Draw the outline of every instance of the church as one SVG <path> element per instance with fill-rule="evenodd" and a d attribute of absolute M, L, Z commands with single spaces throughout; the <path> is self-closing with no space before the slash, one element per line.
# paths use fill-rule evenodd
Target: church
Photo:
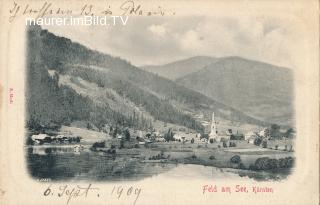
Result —
<path fill-rule="evenodd" d="M 210 143 L 217 142 L 226 141 L 230 140 L 231 134 L 232 136 L 232 131 L 230 130 L 226 131 L 226 133 L 218 133 L 215 118 L 214 112 L 213 111 L 212 116 L 210 131 L 208 140 Z"/>

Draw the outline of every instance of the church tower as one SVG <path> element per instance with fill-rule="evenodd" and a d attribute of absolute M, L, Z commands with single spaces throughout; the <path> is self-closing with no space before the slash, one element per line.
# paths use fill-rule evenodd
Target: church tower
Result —
<path fill-rule="evenodd" d="M 214 111 L 212 114 L 211 129 L 209 136 L 209 138 L 211 138 L 216 139 L 217 137 L 217 133 L 216 124 L 214 116 Z"/>

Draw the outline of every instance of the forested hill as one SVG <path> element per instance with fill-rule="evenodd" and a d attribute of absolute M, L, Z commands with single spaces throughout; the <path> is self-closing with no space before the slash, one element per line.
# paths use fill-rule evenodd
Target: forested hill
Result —
<path fill-rule="evenodd" d="M 223 102 L 228 105 L 239 109 L 249 115 L 266 122 L 275 123 L 285 125 L 294 126 L 294 87 L 293 70 L 269 64 L 237 57 L 224 57 L 198 71 L 179 78 L 176 82 L 182 85 L 199 92 L 213 99 Z"/>
<path fill-rule="evenodd" d="M 218 59 L 213 57 L 203 56 L 195 56 L 193 57 L 173 62 L 163 65 L 152 65 L 140 67 L 143 69 L 149 72 L 155 73 L 161 76 L 169 79 L 174 80 L 181 78 L 189 74 L 191 74 L 198 71 L 211 64 L 217 61 Z"/>
<path fill-rule="evenodd" d="M 169 122 L 202 131 L 202 125 L 192 117 L 200 112 L 209 117 L 213 110 L 218 117 L 232 121 L 255 124 L 262 124 L 262 122 L 246 115 L 234 109 L 187 88 L 172 81 L 144 71 L 137 68 L 125 60 L 95 51 L 89 49 L 64 37 L 59 37 L 37 26 L 32 26 L 28 30 L 27 87 L 26 97 L 27 101 L 27 121 L 29 126 L 34 126 L 40 124 L 45 125 L 50 123 L 67 124 L 77 120 L 83 120 L 90 121 L 99 127 L 106 123 L 114 124 L 142 129 L 150 129 L 155 121 Z"/>

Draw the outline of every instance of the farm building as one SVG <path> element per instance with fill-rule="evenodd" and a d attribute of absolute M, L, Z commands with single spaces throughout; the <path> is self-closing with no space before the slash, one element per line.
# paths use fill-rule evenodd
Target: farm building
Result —
<path fill-rule="evenodd" d="M 39 144 L 46 141 L 50 141 L 51 139 L 51 138 L 49 135 L 45 134 L 39 134 L 37 135 L 32 135 L 31 138 L 35 143 Z"/>

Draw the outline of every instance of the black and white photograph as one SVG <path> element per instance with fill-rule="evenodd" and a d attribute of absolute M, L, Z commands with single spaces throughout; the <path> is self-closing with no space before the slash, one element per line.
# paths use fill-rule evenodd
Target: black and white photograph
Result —
<path fill-rule="evenodd" d="M 35 178 L 49 178 L 53 180 L 101 180 L 105 181 L 124 180 L 137 180 L 158 175 L 177 177 L 213 178 L 244 177 L 260 180 L 284 180 L 294 168 L 295 157 L 294 153 L 296 133 L 294 107 L 294 84 L 293 69 L 285 66 L 290 66 L 290 47 L 276 48 L 272 44 L 275 38 L 292 38 L 286 31 L 285 23 L 278 22 L 273 19 L 260 19 L 250 22 L 244 22 L 249 19 L 221 18 L 214 19 L 195 16 L 180 18 L 129 18 L 126 25 L 120 24 L 110 28 L 99 26 L 81 27 L 77 28 L 65 26 L 55 27 L 34 25 L 28 26 L 27 41 L 27 57 L 26 106 L 27 111 L 26 124 L 27 134 L 26 138 L 27 165 L 31 176 Z M 255 27 L 246 28 L 247 23 Z M 220 36 L 224 32 L 230 36 Z M 277 52 L 270 55 L 273 50 Z"/>
<path fill-rule="evenodd" d="M 319 198 L 319 42 L 319 1 L 312 0 L 125 0 L 0 0 L 0 205 L 41 205 L 45 204 L 66 205 L 216 205 L 319 205 Z"/>

